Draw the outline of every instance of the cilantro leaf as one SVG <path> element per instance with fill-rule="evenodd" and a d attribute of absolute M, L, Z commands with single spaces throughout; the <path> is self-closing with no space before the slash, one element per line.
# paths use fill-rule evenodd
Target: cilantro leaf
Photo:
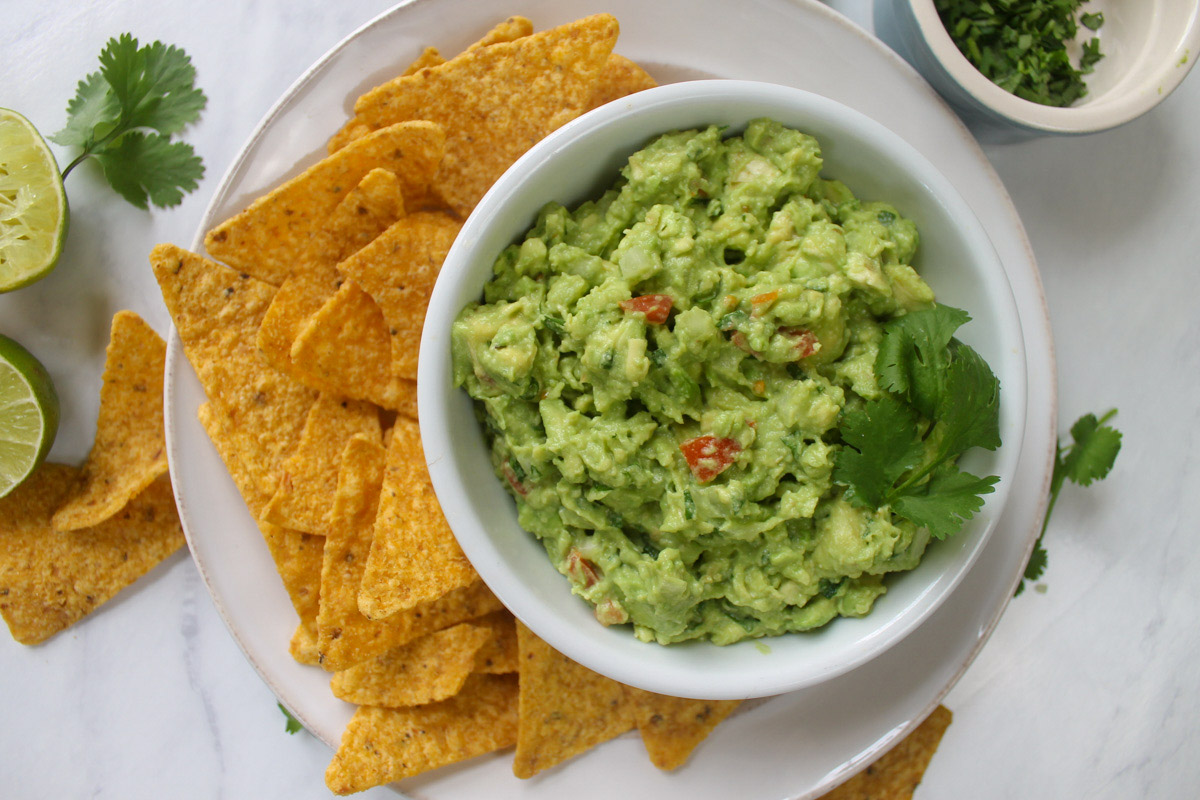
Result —
<path fill-rule="evenodd" d="M 142 47 L 130 33 L 109 40 L 100 54 L 100 72 L 90 74 L 78 83 L 75 97 L 67 105 L 68 120 L 64 128 L 50 138 L 57 143 L 83 150 L 63 171 L 64 178 L 78 163 L 95 156 L 111 186 L 132 204 L 145 209 L 149 203 L 162 207 L 177 205 L 185 193 L 194 190 L 204 173 L 203 163 L 188 144 L 168 140 L 198 118 L 207 101 L 203 92 L 194 86 L 195 70 L 184 50 L 157 41 Z"/>
<path fill-rule="evenodd" d="M 92 146 L 97 136 L 103 137 L 117 124 L 120 114 L 119 104 L 101 74 L 97 72 L 87 76 L 78 83 L 75 96 L 68 104 L 68 123 L 63 129 L 48 138 L 60 145 L 86 148 Z"/>
<path fill-rule="evenodd" d="M 173 134 L 197 119 L 206 102 L 203 92 L 194 88 L 195 70 L 186 54 L 182 50 L 156 41 L 144 47 L 138 47 L 138 41 L 129 34 L 123 34 L 120 38 L 111 40 L 100 55 L 101 73 L 111 88 L 122 110 L 122 122 L 130 129 L 151 128 L 165 135 Z"/>
<path fill-rule="evenodd" d="M 970 319 L 966 311 L 939 304 L 930 309 L 911 312 L 887 323 L 876 364 L 876 370 L 881 388 L 906 398 L 928 419 L 934 416 L 944 394 L 943 371 L 949 356 L 947 349 L 955 331 Z"/>
<path fill-rule="evenodd" d="M 960 51 L 982 74 L 1007 91 L 1029 101 L 1052 106 L 1066 106 L 1088 93 L 1083 78 L 1102 56 L 1097 37 L 1082 43 L 1078 66 L 1073 64 L 1067 46 L 1076 36 L 1080 26 L 1095 32 L 1104 22 L 1103 13 L 1084 13 L 1075 21 L 1083 0 L 935 0 L 935 7 L 947 31 Z"/>
<path fill-rule="evenodd" d="M 963 524 L 983 507 L 982 496 L 993 492 L 998 479 L 997 475 L 980 478 L 959 469 L 952 463 L 944 462 L 933 471 L 927 484 L 919 489 L 910 490 L 895 499 L 892 509 L 899 515 L 921 526 L 926 527 L 935 538 L 941 540 L 957 532 Z"/>
<path fill-rule="evenodd" d="M 1093 481 L 1103 479 L 1111 471 L 1120 448 L 1122 436 L 1119 431 L 1101 423 L 1094 414 L 1087 414 L 1077 420 L 1070 430 L 1073 443 L 1063 461 L 1063 468 L 1068 479 L 1081 486 L 1089 486 Z M 1110 419 L 1114 412 L 1110 412 L 1104 419 Z"/>
<path fill-rule="evenodd" d="M 277 702 L 277 706 L 284 715 L 286 719 L 285 730 L 288 734 L 294 734 L 304 729 L 302 725 L 282 704 Z"/>
<path fill-rule="evenodd" d="M 954 465 L 959 455 L 977 446 L 992 450 L 999 446 L 999 381 L 976 351 L 954 338 L 955 331 L 970 319 L 966 311 L 939 304 L 930 309 L 912 312 L 886 324 L 875 364 L 879 384 L 885 392 L 882 398 L 844 410 L 839 426 L 843 444 L 835 459 L 833 480 L 846 487 L 845 496 L 856 505 L 877 508 L 889 507 L 895 514 L 927 528 L 939 540 L 951 535 L 983 507 L 983 496 L 994 491 L 997 476 L 980 478 L 960 470 Z"/>
<path fill-rule="evenodd" d="M 1035 580 L 1041 576 L 1047 563 L 1047 555 L 1043 542 L 1052 513 L 1063 485 L 1068 480 L 1085 487 L 1106 477 L 1114 466 L 1122 441 L 1122 434 L 1106 423 L 1117 414 L 1116 409 L 1112 409 L 1098 419 L 1093 413 L 1082 415 L 1070 428 L 1072 443 L 1064 447 L 1061 441 L 1056 444 L 1055 461 L 1051 479 L 1050 492 L 1042 527 L 1023 577 L 1016 590 L 1016 596 L 1023 591 L 1026 580 Z"/>
<path fill-rule="evenodd" d="M 1019 596 L 1024 590 L 1026 581 L 1033 581 L 1039 579 L 1043 574 L 1048 563 L 1048 554 L 1039 536 L 1027 563 L 1021 580 L 1013 596 Z"/>
<path fill-rule="evenodd" d="M 961 453 L 975 446 L 994 451 L 1000 445 L 999 424 L 999 384 L 987 363 L 971 348 L 955 341 L 946 350 L 953 354 L 944 372 L 944 389 L 941 403 L 934 412 L 942 438 L 941 447 L 948 451 Z"/>
<path fill-rule="evenodd" d="M 917 415 L 910 407 L 890 395 L 868 403 L 864 407 L 844 412 L 841 424 L 841 434 L 846 445 L 838 455 L 833 472 L 833 479 L 848 486 L 847 497 L 854 503 L 878 508 L 888 504 L 890 489 L 900 477 L 920 463 L 924 449 L 919 437 Z"/>
<path fill-rule="evenodd" d="M 189 144 L 182 142 L 170 142 L 165 136 L 134 131 L 123 135 L 116 145 L 97 153 L 96 157 L 112 187 L 128 201 L 139 208 L 147 209 L 147 199 L 159 208 L 179 205 L 185 192 L 196 188 L 198 179 L 203 173 L 202 163 Z"/>

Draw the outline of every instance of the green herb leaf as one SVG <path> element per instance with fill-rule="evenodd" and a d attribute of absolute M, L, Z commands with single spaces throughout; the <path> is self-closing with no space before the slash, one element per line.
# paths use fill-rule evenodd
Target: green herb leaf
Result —
<path fill-rule="evenodd" d="M 128 201 L 139 208 L 147 209 L 147 199 L 156 206 L 167 207 L 179 205 L 185 192 L 194 190 L 203 172 L 202 161 L 186 142 L 170 142 L 165 136 L 134 131 L 126 134 L 114 145 L 96 153 L 96 157 L 112 187 Z"/>
<path fill-rule="evenodd" d="M 933 471 L 927 484 L 921 489 L 914 489 L 896 498 L 892 509 L 901 516 L 921 526 L 926 527 L 935 538 L 941 540 L 957 532 L 965 522 L 974 516 L 983 506 L 983 495 L 992 493 L 999 478 L 995 476 L 980 478 L 958 469 L 954 464 L 947 462 L 941 464 Z"/>
<path fill-rule="evenodd" d="M 203 163 L 189 145 L 168 139 L 196 120 L 207 102 L 204 93 L 194 86 L 195 70 L 184 50 L 158 42 L 139 47 L 138 40 L 128 33 L 109 40 L 99 56 L 101 69 L 79 82 L 75 97 L 68 103 L 66 126 L 50 138 L 58 144 L 80 148 L 83 152 L 62 171 L 64 176 L 88 157 L 97 158 L 110 185 L 128 201 L 144 209 L 150 203 L 163 208 L 179 204 L 184 193 L 194 190 L 204 173 Z"/>
<path fill-rule="evenodd" d="M 1067 480 L 1085 487 L 1108 476 L 1113 467 L 1121 446 L 1122 434 L 1114 428 L 1106 424 L 1118 411 L 1112 409 L 1099 418 L 1092 414 L 1082 415 L 1070 428 L 1072 443 L 1064 447 L 1061 442 L 1056 443 L 1055 461 L 1051 479 L 1049 499 L 1041 530 L 1022 579 L 1014 594 L 1018 595 L 1024 590 L 1025 580 L 1037 580 L 1044 571 L 1048 558 L 1043 542 L 1050 518 L 1063 485 Z"/>
<path fill-rule="evenodd" d="M 277 702 L 277 706 L 284 715 L 286 719 L 285 730 L 288 734 L 294 734 L 304 729 L 302 725 L 282 704 Z"/>
<path fill-rule="evenodd" d="M 983 74 L 1003 89 L 1029 101 L 1052 106 L 1067 106 L 1088 93 L 1083 78 L 1101 57 L 1098 38 L 1084 43 L 1078 65 L 1073 65 L 1066 44 L 1076 37 L 1079 25 L 1095 32 L 1103 23 L 1103 13 L 1084 13 L 1075 19 L 1084 0 L 1007 0 L 991 3 L 978 0 L 935 0 L 935 6 L 947 31 L 965 57 Z"/>
<path fill-rule="evenodd" d="M 875 508 L 889 507 L 896 514 L 928 529 L 939 540 L 953 534 L 983 506 L 983 496 L 993 491 L 997 476 L 978 478 L 955 467 L 957 457 L 974 446 L 992 450 L 999 446 L 999 381 L 976 351 L 954 338 L 955 331 L 970 318 L 963 310 L 940 305 L 908 314 L 885 325 L 875 367 L 884 397 L 844 411 L 839 427 L 844 445 L 836 457 L 832 479 L 846 487 L 846 498 L 857 505 Z"/>

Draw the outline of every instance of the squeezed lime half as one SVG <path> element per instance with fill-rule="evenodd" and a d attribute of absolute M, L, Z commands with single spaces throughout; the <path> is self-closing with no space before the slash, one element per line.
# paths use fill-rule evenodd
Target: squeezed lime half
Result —
<path fill-rule="evenodd" d="M 49 451 L 57 433 L 59 418 L 59 400 L 53 384 L 43 365 L 27 350 L 14 340 L 0 334 L 0 497 L 5 496 L 37 469 Z"/>
<path fill-rule="evenodd" d="M 69 217 L 66 195 L 57 162 L 39 132 L 25 117 L 9 109 L 0 108 L 0 292 L 7 292 L 30 284 L 50 272 L 58 261 L 66 235 Z"/>

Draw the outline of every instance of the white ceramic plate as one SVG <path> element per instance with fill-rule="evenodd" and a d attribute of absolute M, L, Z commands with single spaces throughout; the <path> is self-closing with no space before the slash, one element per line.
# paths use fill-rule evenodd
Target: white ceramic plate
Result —
<path fill-rule="evenodd" d="M 1056 429 L 1053 348 L 1040 281 L 1022 224 L 998 178 L 962 124 L 906 63 L 838 14 L 810 0 L 743 0 L 735 5 L 719 0 L 610 0 L 603 5 L 579 0 L 516 0 L 503 6 L 468 0 L 416 0 L 393 9 L 357 31 L 306 72 L 270 111 L 225 177 L 200 224 L 194 247 L 200 250 L 204 231 L 323 155 L 326 138 L 343 123 L 357 94 L 394 74 L 430 44 L 452 54 L 509 14 L 524 14 L 540 29 L 603 10 L 615 14 L 623 27 L 617 51 L 640 62 L 662 83 L 696 77 L 727 77 L 790 84 L 836 99 L 880 121 L 908 140 L 949 177 L 980 219 L 1004 263 L 1017 303 L 1027 350 L 1028 420 L 1010 502 L 986 548 L 950 600 L 917 630 L 878 659 L 823 685 L 757 703 L 723 723 L 682 770 L 664 775 L 650 765 L 636 735 L 627 735 L 526 782 L 512 778 L 510 752 L 480 759 L 402 783 L 402 792 L 420 798 L 609 798 L 617 795 L 668 798 L 811 798 L 839 783 L 911 730 L 943 697 L 984 644 L 1014 590 L 1044 511 Z M 286 650 L 296 619 L 264 545 L 214 448 L 195 417 L 204 393 L 171 331 L 166 380 L 167 437 L 174 485 L 191 551 L 219 611 L 255 669 L 309 730 L 334 747 L 354 709 L 330 695 L 327 673 L 295 663 Z"/>

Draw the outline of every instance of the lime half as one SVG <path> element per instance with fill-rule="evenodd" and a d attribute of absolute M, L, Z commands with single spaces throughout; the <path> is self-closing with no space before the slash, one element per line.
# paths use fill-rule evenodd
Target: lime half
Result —
<path fill-rule="evenodd" d="M 0 497 L 5 496 L 25 479 L 42 463 L 54 441 L 59 421 L 59 401 L 52 382 L 43 365 L 21 345 L 6 336 L 0 335 Z"/>
<path fill-rule="evenodd" d="M 0 292 L 7 292 L 34 282 L 52 270 L 58 260 L 66 235 L 69 216 L 66 195 L 57 163 L 43 138 L 32 124 L 21 115 L 11 110 L 0 108 Z"/>

